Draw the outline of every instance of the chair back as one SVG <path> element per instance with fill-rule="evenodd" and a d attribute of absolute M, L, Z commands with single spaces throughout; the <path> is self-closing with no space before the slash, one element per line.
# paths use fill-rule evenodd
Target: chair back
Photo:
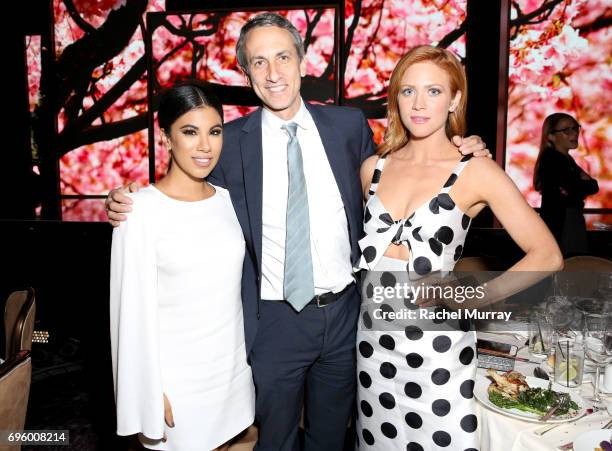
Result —
<path fill-rule="evenodd" d="M 612 272 L 612 261 L 604 258 L 593 256 L 574 256 L 566 259 L 565 258 L 563 271 L 570 272 L 578 272 L 582 271 L 589 272 Z"/>
<path fill-rule="evenodd" d="M 28 402 L 31 380 L 32 366 L 30 352 L 25 350 L 18 353 L 10 359 L 0 365 L 0 430 L 8 431 L 20 431 L 24 430 Z M 21 449 L 20 445 L 0 445 L 0 451 L 17 451 Z"/>
<path fill-rule="evenodd" d="M 612 261 L 607 259 L 593 256 L 574 256 L 564 260 L 564 266 L 563 271 L 557 274 L 557 282 L 560 286 L 560 291 L 569 296 L 592 298 L 597 298 L 601 295 L 598 291 L 601 277 L 606 275 L 603 273 L 612 273 Z"/>
<path fill-rule="evenodd" d="M 34 291 L 31 287 L 26 290 L 12 292 L 8 298 L 5 307 L 4 315 L 5 337 L 5 360 L 8 360 L 22 350 L 31 350 L 32 336 L 34 327 L 35 311 L 36 309 Z"/>

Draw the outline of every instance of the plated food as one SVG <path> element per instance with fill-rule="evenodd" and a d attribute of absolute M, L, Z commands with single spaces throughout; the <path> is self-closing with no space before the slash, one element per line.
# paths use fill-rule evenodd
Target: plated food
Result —
<path fill-rule="evenodd" d="M 612 431 L 603 429 L 605 430 L 594 430 L 585 432 L 576 437 L 573 443 L 573 451 L 612 451 Z"/>
<path fill-rule="evenodd" d="M 486 374 L 494 380 L 488 387 L 489 400 L 498 407 L 506 409 L 515 409 L 543 416 L 553 407 L 557 407 L 552 416 L 559 417 L 578 412 L 579 408 L 578 404 L 571 400 L 566 403 L 561 403 L 565 395 L 550 389 L 544 389 L 540 387 L 530 387 L 527 382 L 524 375 L 515 371 L 499 374 L 490 369 Z"/>
<path fill-rule="evenodd" d="M 511 417 L 533 422 L 559 423 L 570 421 L 583 414 L 585 410 L 581 399 L 576 397 L 572 398 L 565 390 L 558 391 L 553 389 L 549 389 L 547 381 L 526 376 L 516 371 L 501 373 L 489 369 L 486 376 L 478 374 L 474 391 L 476 398 L 484 405 L 490 409 Z"/>
<path fill-rule="evenodd" d="M 612 451 L 612 441 L 608 440 L 603 440 L 605 441 L 600 442 L 599 447 L 597 447 L 593 450 L 598 451 Z"/>

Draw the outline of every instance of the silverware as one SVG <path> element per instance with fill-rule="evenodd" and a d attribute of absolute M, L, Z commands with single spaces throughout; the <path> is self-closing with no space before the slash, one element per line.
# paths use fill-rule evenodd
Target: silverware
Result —
<path fill-rule="evenodd" d="M 550 425 L 534 430 L 534 435 L 541 436 L 556 428 L 560 426 L 574 425 L 580 420 L 589 415 L 593 414 L 596 410 L 588 408 L 584 414 L 569 422 L 563 423 L 559 423 Z"/>
<path fill-rule="evenodd" d="M 540 421 L 546 421 L 551 418 L 556 411 L 560 408 L 565 407 L 569 404 L 570 397 L 569 394 L 568 394 L 563 393 L 559 395 L 559 399 L 556 405 L 550 408 L 539 420 Z"/>
<path fill-rule="evenodd" d="M 539 367 L 536 367 L 534 370 L 534 376 L 538 378 L 546 380 L 550 380 L 549 376 L 548 375 L 544 370 Z"/>

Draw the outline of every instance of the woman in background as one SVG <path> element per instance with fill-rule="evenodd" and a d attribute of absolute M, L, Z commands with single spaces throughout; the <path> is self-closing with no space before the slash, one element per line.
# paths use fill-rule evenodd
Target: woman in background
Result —
<path fill-rule="evenodd" d="M 578 166 L 568 151 L 577 148 L 580 126 L 572 116 L 564 113 L 553 113 L 546 118 L 543 124 L 540 148 L 534 171 L 534 189 L 542 194 L 540 215 L 552 232 L 565 256 L 588 253 L 586 226 L 583 213 L 584 201 L 587 196 L 598 192 L 598 183 Z"/>
<path fill-rule="evenodd" d="M 227 191 L 204 180 L 218 162 L 222 147 L 223 115 L 221 104 L 205 85 L 194 82 L 186 82 L 174 86 L 160 97 L 158 119 L 163 141 L 172 157 L 168 173 L 157 183 L 130 195 L 134 200 L 131 218 L 114 229 L 111 256 L 110 316 L 113 369 L 117 410 L 117 435 L 137 434 L 145 447 L 160 450 L 226 450 L 228 441 L 253 423 L 254 415 L 254 390 L 251 372 L 246 360 L 241 295 L 241 278 L 245 247 L 243 235 Z"/>

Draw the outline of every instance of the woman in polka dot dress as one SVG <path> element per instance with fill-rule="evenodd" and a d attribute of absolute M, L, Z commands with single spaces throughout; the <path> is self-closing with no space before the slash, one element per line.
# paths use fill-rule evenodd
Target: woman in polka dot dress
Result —
<path fill-rule="evenodd" d="M 462 157 L 450 138 L 465 133 L 466 81 L 464 71 L 456 57 L 446 50 L 420 45 L 401 58 L 392 75 L 388 91 L 388 128 L 377 154 L 364 162 L 361 172 L 366 207 L 364 221 L 365 236 L 360 242 L 362 253 L 358 268 L 366 270 L 362 281 L 364 294 L 357 339 L 358 349 L 358 446 L 370 450 L 478 450 L 478 429 L 473 392 L 476 367 L 475 334 L 464 320 L 418 319 L 421 311 L 438 312 L 441 306 L 415 305 L 411 296 L 401 292 L 391 297 L 382 295 L 384 288 L 403 284 L 422 285 L 431 275 L 451 271 L 462 253 L 464 241 L 472 218 L 485 206 L 489 206 L 517 244 L 525 251 L 525 257 L 510 269 L 518 271 L 551 271 L 562 267 L 562 257 L 552 235 L 504 172 L 491 159 Z M 489 283 L 485 301 L 491 302 L 521 287 L 510 287 L 503 275 Z M 393 319 L 390 313 L 406 315 Z M 416 314 L 416 319 L 408 318 L 409 312 Z"/>

